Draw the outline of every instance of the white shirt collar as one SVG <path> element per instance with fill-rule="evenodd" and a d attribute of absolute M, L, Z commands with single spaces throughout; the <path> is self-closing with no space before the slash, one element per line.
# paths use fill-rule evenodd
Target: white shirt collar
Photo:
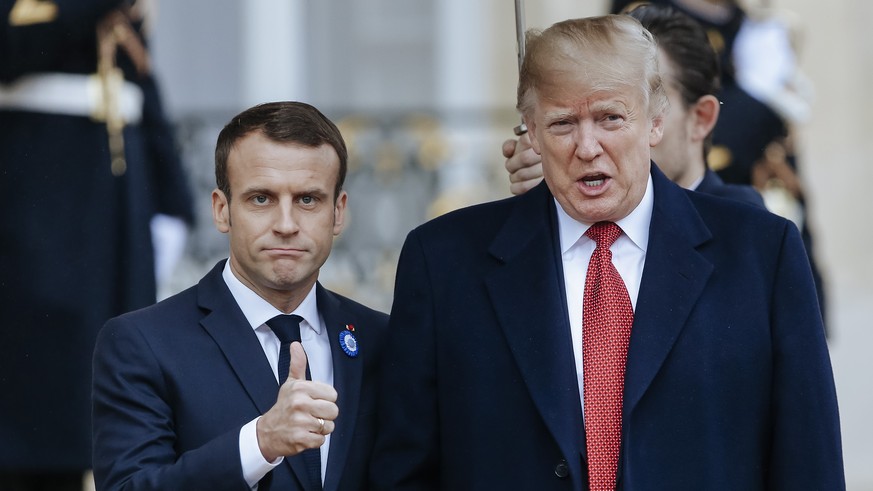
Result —
<path fill-rule="evenodd" d="M 649 227 L 652 215 L 654 202 L 653 181 L 650 173 L 649 175 L 645 192 L 641 202 L 630 214 L 616 222 L 628 238 L 641 250 L 646 253 L 649 235 Z M 555 200 L 559 227 L 561 253 L 564 254 L 580 240 L 593 223 L 586 223 L 578 221 L 568 215 L 557 200 Z"/>
<path fill-rule="evenodd" d="M 230 260 L 228 259 L 222 272 L 222 276 L 232 295 L 240 307 L 244 315 L 251 325 L 252 329 L 256 329 L 272 318 L 283 313 L 241 282 L 231 271 Z M 321 333 L 321 324 L 318 313 L 316 297 L 316 288 L 314 283 L 312 288 L 298 307 L 292 313 L 300 316 L 305 320 L 300 326 L 309 326 L 317 335 Z"/>

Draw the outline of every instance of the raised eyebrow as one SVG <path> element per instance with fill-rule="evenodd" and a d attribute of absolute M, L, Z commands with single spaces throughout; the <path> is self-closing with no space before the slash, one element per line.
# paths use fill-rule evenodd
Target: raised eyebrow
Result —
<path fill-rule="evenodd" d="M 627 113 L 627 106 L 621 102 L 615 101 L 610 101 L 608 102 L 604 102 L 592 104 L 591 108 L 592 112 L 607 113 Z"/>
<path fill-rule="evenodd" d="M 547 112 L 544 116 L 547 121 L 555 121 L 565 119 L 570 119 L 574 117 L 573 113 L 570 111 L 555 111 L 551 112 Z"/>

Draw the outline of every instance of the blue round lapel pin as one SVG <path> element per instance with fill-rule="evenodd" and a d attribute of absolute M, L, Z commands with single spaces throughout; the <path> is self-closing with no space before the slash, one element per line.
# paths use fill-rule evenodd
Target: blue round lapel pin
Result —
<path fill-rule="evenodd" d="M 347 324 L 344 331 L 341 331 L 339 335 L 339 344 L 346 355 L 353 358 L 358 356 L 359 352 L 357 340 L 353 333 L 355 329 L 352 324 Z"/>

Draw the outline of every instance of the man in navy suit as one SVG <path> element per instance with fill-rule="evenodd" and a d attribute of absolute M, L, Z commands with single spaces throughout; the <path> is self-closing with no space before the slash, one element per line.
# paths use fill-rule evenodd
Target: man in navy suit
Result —
<path fill-rule="evenodd" d="M 685 14 L 662 5 L 643 5 L 627 13 L 639 21 L 658 41 L 659 67 L 670 109 L 664 119 L 664 137 L 652 150 L 652 159 L 666 176 L 684 188 L 745 202 L 764 208 L 763 199 L 755 189 L 747 185 L 726 184 L 715 172 L 709 169 L 705 157 L 710 151 L 713 133 L 721 112 L 717 95 L 720 88 L 720 73 L 718 57 L 708 40 L 706 32 L 699 23 Z M 516 194 L 529 190 L 542 180 L 541 158 L 531 149 L 529 137 L 524 135 L 517 140 L 511 139 L 503 143 L 503 154 L 507 159 L 505 166 L 510 175 L 510 190 Z"/>
<path fill-rule="evenodd" d="M 314 107 L 301 103 L 284 102 L 258 105 L 234 117 L 220 133 L 216 150 L 216 188 L 212 195 L 215 226 L 230 238 L 230 258 L 221 262 L 195 286 L 156 305 L 109 320 L 100 333 L 94 357 L 94 472 L 98 490 L 218 490 L 222 489 L 357 490 L 366 479 L 366 470 L 374 438 L 375 372 L 388 317 L 325 289 L 317 281 L 319 270 L 329 255 L 333 238 L 342 231 L 348 194 L 341 189 L 346 171 L 347 150 L 338 129 Z M 294 318 L 299 324 L 298 343 L 274 334 L 275 321 Z M 283 342 L 291 347 L 279 352 Z"/>
<path fill-rule="evenodd" d="M 657 48 L 650 34 L 630 16 L 610 16 L 564 21 L 528 38 L 517 98 L 535 150 L 543 159 L 544 182 L 521 196 L 464 209 L 433 220 L 409 233 L 401 254 L 381 380 L 384 387 L 404 387 L 404 391 L 380 391 L 379 430 L 370 476 L 374 489 L 669 490 L 844 489 L 844 482 L 835 389 L 814 287 L 798 231 L 791 223 L 760 208 L 681 189 L 650 163 L 650 147 L 661 141 L 666 100 L 658 72 Z M 619 277 L 632 318 L 623 367 L 607 373 L 620 381 L 618 412 L 608 425 L 615 439 L 602 442 L 603 428 L 587 425 L 603 394 L 585 389 L 597 346 L 583 343 L 588 316 L 582 305 L 600 293 L 585 286 L 595 243 L 586 232 L 618 226 L 620 235 L 603 256 Z M 618 320 L 605 308 L 589 326 Z M 615 451 L 614 460 L 602 459 L 606 447 Z M 612 326 L 597 334 L 611 336 Z"/>

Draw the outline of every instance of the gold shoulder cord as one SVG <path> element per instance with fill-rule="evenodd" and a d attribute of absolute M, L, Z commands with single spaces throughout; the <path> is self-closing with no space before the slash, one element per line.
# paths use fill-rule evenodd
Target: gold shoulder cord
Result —
<path fill-rule="evenodd" d="M 97 78 L 99 83 L 101 104 L 92 115 L 93 120 L 106 122 L 111 160 L 111 171 L 114 176 L 122 176 L 126 170 L 123 134 L 124 122 L 120 106 L 120 94 L 124 83 L 123 72 L 116 66 L 115 59 L 118 43 L 124 43 L 134 33 L 127 18 L 119 11 L 112 11 L 97 24 L 98 56 Z M 52 22 L 56 20 L 58 15 L 58 6 L 50 0 L 17 0 L 9 14 L 8 21 L 10 26 L 19 27 Z"/>
<path fill-rule="evenodd" d="M 58 8 L 56 4 L 49 0 L 17 0 L 9 14 L 8 21 L 10 26 L 17 27 L 43 23 L 48 23 L 53 21 L 57 18 L 58 12 Z"/>
<path fill-rule="evenodd" d="M 118 9 L 110 12 L 98 22 L 97 28 L 98 48 L 98 77 L 101 89 L 102 108 L 94 115 L 95 119 L 106 122 L 109 141 L 112 174 L 116 176 L 124 175 L 126 168 L 123 134 L 125 123 L 120 104 L 121 93 L 125 82 L 123 72 L 116 64 L 116 55 L 119 48 L 130 58 L 139 76 L 144 76 L 150 72 L 150 59 L 144 45 L 132 24 L 133 17 L 139 19 L 143 12 L 133 9 Z"/>
<path fill-rule="evenodd" d="M 97 75 L 100 89 L 101 105 L 92 117 L 98 121 L 105 121 L 107 129 L 112 174 L 117 177 L 123 175 L 126 171 L 126 167 L 123 132 L 125 123 L 121 112 L 120 101 L 120 95 L 124 81 L 123 71 L 116 65 L 116 54 L 118 44 L 129 34 L 113 12 L 102 19 L 97 26 L 98 56 Z"/>

